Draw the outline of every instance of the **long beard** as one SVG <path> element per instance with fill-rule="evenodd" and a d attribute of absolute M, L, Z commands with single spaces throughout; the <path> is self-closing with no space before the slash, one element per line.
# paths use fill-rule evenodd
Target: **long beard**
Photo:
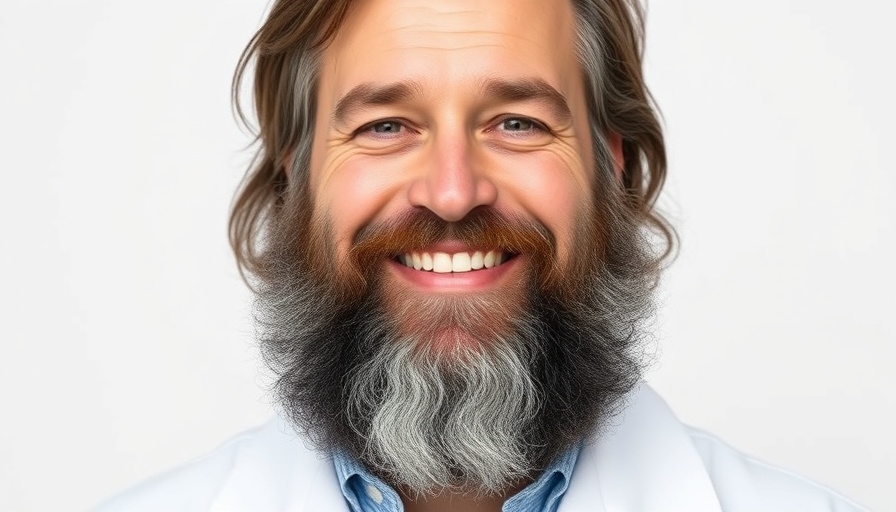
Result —
<path fill-rule="evenodd" d="M 325 224 L 309 218 L 307 205 L 282 219 L 280 235 L 269 239 L 266 272 L 259 287 L 256 307 L 262 351 L 278 378 L 275 387 L 281 403 L 295 425 L 323 450 L 344 450 L 388 482 L 414 493 L 430 495 L 445 491 L 494 495 L 536 474 L 569 447 L 583 440 L 616 410 L 621 398 L 640 378 L 641 321 L 650 316 L 653 278 L 647 246 L 635 226 L 612 226 L 602 241 L 586 235 L 580 260 L 561 269 L 553 259 L 552 240 L 539 225 L 528 229 L 489 211 L 475 213 L 461 223 L 449 225 L 425 212 L 362 232 L 356 240 L 348 270 L 333 271 L 322 259 L 331 252 Z M 447 235 L 467 241 L 497 240 L 532 258 L 516 297 L 444 298 L 413 308 L 431 328 L 407 331 L 408 307 L 395 309 L 402 297 L 394 297 L 375 271 L 397 248 L 436 242 Z M 297 224 L 316 227 L 295 234 Z M 445 342 L 445 331 L 458 340 Z"/>
<path fill-rule="evenodd" d="M 387 480 L 418 493 L 434 494 L 444 489 L 478 493 L 497 493 L 534 471 L 523 433 L 531 428 L 539 407 L 541 392 L 529 371 L 528 355 L 534 348 L 528 339 L 493 340 L 488 350 L 477 350 L 467 343 L 453 345 L 450 349 L 421 350 L 416 338 L 396 339 L 384 339 L 373 357 L 349 374 L 348 418 L 353 430 L 367 442 L 359 457 Z"/>

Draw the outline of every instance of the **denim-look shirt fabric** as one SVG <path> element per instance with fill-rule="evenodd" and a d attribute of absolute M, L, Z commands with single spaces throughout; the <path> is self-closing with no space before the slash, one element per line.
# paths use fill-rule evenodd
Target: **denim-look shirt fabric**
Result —
<path fill-rule="evenodd" d="M 396 491 L 377 477 L 368 472 L 361 464 L 346 454 L 337 451 L 333 458 L 336 471 L 342 492 L 352 512 L 403 512 L 403 505 Z M 555 512 L 563 495 L 567 489 L 581 446 L 576 445 L 565 452 L 533 482 L 504 503 L 502 512 Z"/>

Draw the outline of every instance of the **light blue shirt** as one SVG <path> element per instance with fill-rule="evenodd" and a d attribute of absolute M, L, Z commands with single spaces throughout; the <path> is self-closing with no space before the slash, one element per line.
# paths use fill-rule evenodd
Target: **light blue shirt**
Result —
<path fill-rule="evenodd" d="M 333 458 L 336 471 L 342 492 L 352 512 L 403 512 L 403 505 L 396 491 L 377 477 L 368 472 L 361 464 L 346 454 L 337 451 Z M 502 512 L 555 512 L 565 491 L 566 493 L 581 446 L 575 445 L 560 456 L 554 463 L 544 470 L 536 480 L 505 502 L 502 508 Z"/>

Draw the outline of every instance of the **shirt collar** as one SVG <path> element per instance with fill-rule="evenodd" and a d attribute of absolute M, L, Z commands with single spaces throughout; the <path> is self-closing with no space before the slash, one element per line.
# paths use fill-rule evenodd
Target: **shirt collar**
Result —
<path fill-rule="evenodd" d="M 518 493 L 507 500 L 502 508 L 502 512 L 540 511 L 552 512 L 557 509 L 557 505 L 567 489 L 581 448 L 579 443 L 568 449 L 549 466 L 541 474 L 537 479 Z"/>
<path fill-rule="evenodd" d="M 333 460 L 342 493 L 353 512 L 383 511 L 388 512 L 399 512 L 403 510 L 403 506 L 397 493 L 393 488 L 371 473 L 358 461 L 343 451 L 336 451 L 333 455 Z"/>
<path fill-rule="evenodd" d="M 353 512 L 381 511 L 386 512 L 399 512 L 404 510 L 397 492 L 380 479 L 365 469 L 362 464 L 346 453 L 337 450 L 332 457 L 342 493 Z M 581 448 L 580 443 L 568 449 L 543 471 L 537 479 L 505 502 L 502 508 L 502 512 L 535 511 L 554 511 L 561 498 L 567 489 Z"/>

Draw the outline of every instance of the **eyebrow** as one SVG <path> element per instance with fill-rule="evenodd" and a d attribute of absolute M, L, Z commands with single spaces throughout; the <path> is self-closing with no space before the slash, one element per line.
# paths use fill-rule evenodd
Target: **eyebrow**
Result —
<path fill-rule="evenodd" d="M 368 106 L 387 105 L 399 103 L 418 95 L 421 88 L 416 82 L 407 81 L 381 85 L 370 83 L 363 83 L 353 88 L 338 101 L 333 111 L 333 123 L 339 125 L 344 124 L 348 117 L 354 113 Z"/>
<path fill-rule="evenodd" d="M 482 87 L 486 97 L 490 99 L 496 99 L 504 102 L 537 101 L 546 103 L 554 116 L 564 122 L 571 120 L 572 116 L 571 110 L 564 95 L 544 80 L 540 78 L 527 78 L 515 80 L 493 79 L 484 80 Z"/>
<path fill-rule="evenodd" d="M 480 89 L 488 101 L 510 102 L 529 101 L 539 101 L 547 104 L 552 114 L 564 122 L 569 121 L 572 117 L 571 111 L 564 95 L 541 78 L 506 79 L 490 78 L 482 82 Z M 337 101 L 332 116 L 333 123 L 339 125 L 344 124 L 352 114 L 369 106 L 376 106 L 396 104 L 421 95 L 422 85 L 415 81 L 403 81 L 381 85 L 372 83 L 363 83 L 353 88 Z"/>

